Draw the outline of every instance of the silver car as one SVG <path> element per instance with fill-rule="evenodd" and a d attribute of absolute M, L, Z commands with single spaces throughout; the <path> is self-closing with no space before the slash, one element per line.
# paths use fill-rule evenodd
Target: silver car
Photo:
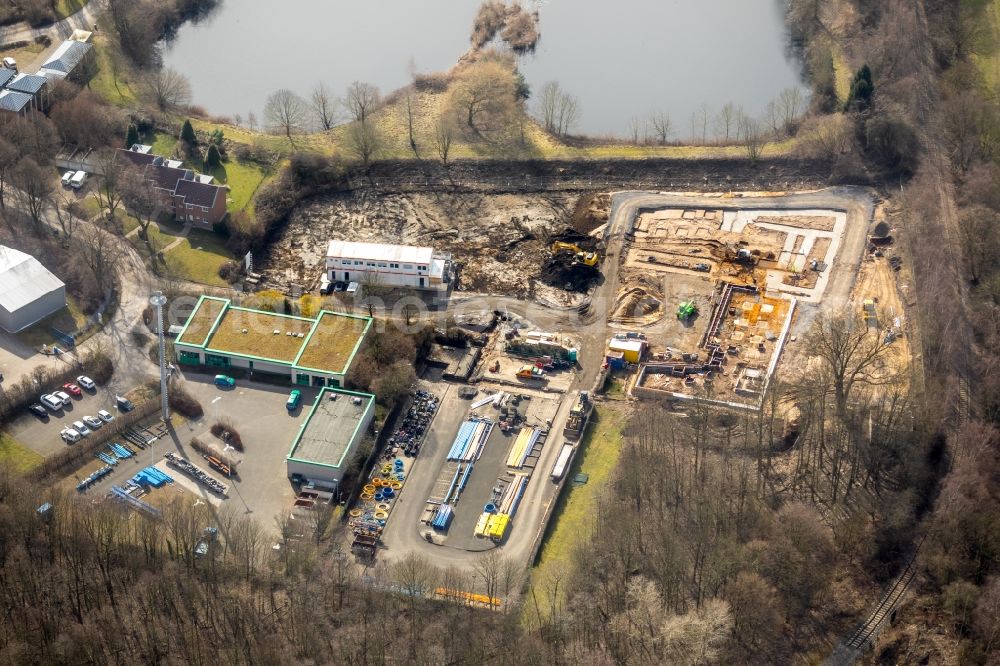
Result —
<path fill-rule="evenodd" d="M 73 429 L 75 429 L 80 435 L 85 437 L 91 434 L 91 430 L 81 421 L 74 421 L 72 424 Z"/>

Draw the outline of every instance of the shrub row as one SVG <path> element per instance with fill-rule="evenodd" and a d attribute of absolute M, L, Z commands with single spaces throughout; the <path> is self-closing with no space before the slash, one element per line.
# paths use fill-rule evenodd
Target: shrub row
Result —
<path fill-rule="evenodd" d="M 191 447 L 197 452 L 203 456 L 207 457 L 209 456 L 214 457 L 227 466 L 235 472 L 236 466 L 239 463 L 231 457 L 224 454 L 211 444 L 203 441 L 196 437 L 190 441 Z"/>
<path fill-rule="evenodd" d="M 211 433 L 233 447 L 236 451 L 244 452 L 244 445 L 240 435 L 229 420 L 220 420 L 211 426 Z"/>
<path fill-rule="evenodd" d="M 100 385 L 110 380 L 113 374 L 113 365 L 109 357 L 102 352 L 93 351 L 84 354 L 74 362 L 70 362 L 65 368 L 38 367 L 29 375 L 23 376 L 21 380 L 6 387 L 0 396 L 0 426 L 21 413 L 30 404 L 37 401 L 40 393 L 55 390 L 64 383 L 75 380 L 78 375 L 87 375 Z"/>

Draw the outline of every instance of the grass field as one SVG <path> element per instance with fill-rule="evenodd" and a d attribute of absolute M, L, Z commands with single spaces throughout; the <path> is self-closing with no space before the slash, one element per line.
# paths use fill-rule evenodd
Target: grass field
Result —
<path fill-rule="evenodd" d="M 31 450 L 16 440 L 6 432 L 0 432 L 0 464 L 22 473 L 28 471 L 42 462 L 43 458 L 41 455 Z"/>
<path fill-rule="evenodd" d="M 95 35 L 93 41 L 96 53 L 97 71 L 89 83 L 89 87 L 98 95 L 111 103 L 119 106 L 128 107 L 135 105 L 138 97 L 135 75 L 126 64 L 112 62 L 110 50 L 107 46 L 107 38 L 102 35 Z"/>
<path fill-rule="evenodd" d="M 974 56 L 982 74 L 984 83 L 989 93 L 995 97 L 1000 94 L 1000 0 L 989 0 L 983 8 L 983 27 L 980 42 L 977 46 L 978 54 Z"/>
<path fill-rule="evenodd" d="M 165 254 L 165 258 L 168 272 L 177 277 L 214 286 L 228 286 L 218 273 L 221 266 L 233 258 L 217 235 L 202 230 L 191 230 L 187 238 L 182 239 L 180 243 Z"/>
<path fill-rule="evenodd" d="M 81 310 L 73 297 L 67 294 L 67 307 L 45 318 L 16 334 L 21 341 L 35 349 L 39 348 L 43 345 L 60 345 L 64 344 L 53 336 L 50 329 L 54 326 L 60 330 L 69 333 L 73 332 L 86 323 L 87 317 Z M 78 342 L 82 342 L 86 337 L 78 338 Z"/>
<path fill-rule="evenodd" d="M 57 17 L 61 19 L 70 16 L 78 11 L 86 4 L 85 0 L 57 0 L 54 7 Z"/>
<path fill-rule="evenodd" d="M 578 453 L 567 476 L 570 480 L 580 472 L 590 475 L 587 484 L 574 487 L 571 482 L 564 488 L 547 529 L 537 562 L 531 571 L 531 579 L 540 612 L 547 615 L 550 611 L 551 591 L 564 575 L 575 550 L 590 539 L 598 496 L 606 489 L 621 452 L 622 431 L 626 418 L 622 407 L 601 404 L 595 411 Z M 530 601 L 524 606 L 528 618 L 534 613 L 534 604 Z"/>

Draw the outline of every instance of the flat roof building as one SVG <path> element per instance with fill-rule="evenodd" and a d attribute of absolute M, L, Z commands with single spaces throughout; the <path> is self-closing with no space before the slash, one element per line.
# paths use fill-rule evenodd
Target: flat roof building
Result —
<path fill-rule="evenodd" d="M 66 307 L 65 284 L 49 271 L 35 258 L 21 251 L 0 245 L 0 327 L 9 332 L 17 332 Z"/>
<path fill-rule="evenodd" d="M 323 310 L 312 318 L 286 315 L 234 306 L 229 299 L 202 296 L 175 342 L 178 362 L 187 365 L 203 365 L 214 369 L 243 368 L 250 373 L 259 372 L 288 375 L 293 384 L 308 386 L 340 386 L 372 323 L 371 317 Z"/>
<path fill-rule="evenodd" d="M 293 442 L 286 459 L 287 473 L 290 478 L 303 481 L 317 481 L 325 485 L 339 484 L 352 460 L 374 417 L 374 395 L 338 389 L 324 388 L 317 397 L 306 419 Z"/>
<path fill-rule="evenodd" d="M 437 254 L 431 247 L 335 240 L 330 240 L 328 247 L 326 265 L 330 282 L 356 282 L 372 285 L 446 291 L 451 285 L 451 255 Z"/>

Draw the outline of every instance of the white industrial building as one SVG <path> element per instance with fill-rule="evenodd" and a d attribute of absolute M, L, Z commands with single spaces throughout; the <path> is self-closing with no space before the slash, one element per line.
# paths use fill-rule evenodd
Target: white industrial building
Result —
<path fill-rule="evenodd" d="M 329 282 L 354 282 L 373 285 L 445 291 L 451 286 L 451 256 L 437 253 L 430 247 L 334 240 L 329 243 L 326 261 Z"/>
<path fill-rule="evenodd" d="M 21 251 L 0 245 L 0 328 L 12 333 L 17 332 L 66 307 L 66 295 L 64 283 L 51 273 L 35 258 Z"/>
<path fill-rule="evenodd" d="M 339 485 L 360 443 L 366 435 L 374 417 L 374 396 L 370 394 L 325 387 L 318 396 L 292 444 L 286 460 L 287 476 L 295 482 L 312 482 L 323 488 L 332 489 Z"/>

